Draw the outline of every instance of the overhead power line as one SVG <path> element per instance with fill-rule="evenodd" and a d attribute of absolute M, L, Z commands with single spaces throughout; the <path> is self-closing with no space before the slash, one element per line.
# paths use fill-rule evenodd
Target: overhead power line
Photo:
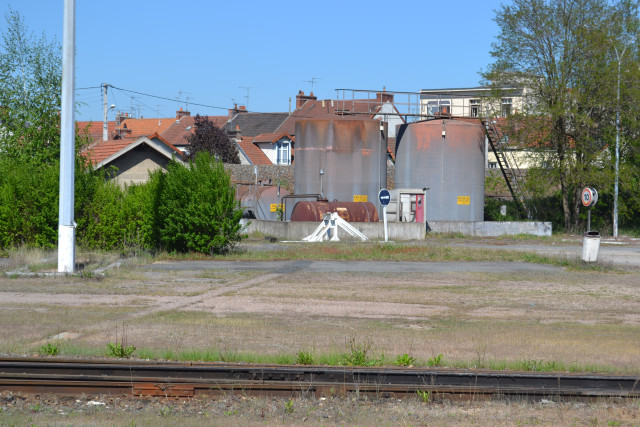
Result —
<path fill-rule="evenodd" d="M 108 85 L 111 87 L 118 90 L 122 91 L 150 97 L 160 99 L 181 103 L 182 101 L 176 98 L 172 98 L 155 95 L 150 94 L 137 91 L 130 90 L 118 87 L 112 85 Z M 218 109 L 224 110 L 228 110 L 228 108 L 224 107 L 210 105 L 191 102 L 189 104 L 202 107 Z"/>

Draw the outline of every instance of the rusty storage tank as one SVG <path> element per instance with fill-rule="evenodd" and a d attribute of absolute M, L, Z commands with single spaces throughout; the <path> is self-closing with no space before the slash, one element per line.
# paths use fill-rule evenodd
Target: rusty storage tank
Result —
<path fill-rule="evenodd" d="M 307 221 L 318 222 L 322 220 L 324 213 L 333 212 L 337 212 L 340 217 L 348 222 L 379 222 L 379 219 L 376 206 L 370 202 L 338 202 L 316 201 L 301 201 L 296 204 L 291 215 L 291 221 Z"/>
<path fill-rule="evenodd" d="M 479 120 L 437 119 L 400 125 L 396 147 L 395 188 L 429 188 L 426 193 L 425 212 L 426 220 L 467 221 L 484 221 L 484 180 L 485 172 L 484 165 L 485 141 L 483 128 Z"/>
<path fill-rule="evenodd" d="M 278 210 L 278 204 L 282 204 L 281 198 L 289 194 L 287 190 L 281 188 L 278 196 L 278 187 L 272 185 L 262 186 L 258 186 L 243 184 L 239 184 L 236 189 L 236 200 L 238 200 L 243 210 L 243 217 L 248 218 L 253 218 L 263 220 L 280 220 Z"/>
<path fill-rule="evenodd" d="M 295 171 L 295 194 L 322 194 L 328 201 L 357 202 L 376 202 L 378 191 L 386 186 L 386 124 L 372 119 L 331 119 L 300 120 L 296 122 Z"/>

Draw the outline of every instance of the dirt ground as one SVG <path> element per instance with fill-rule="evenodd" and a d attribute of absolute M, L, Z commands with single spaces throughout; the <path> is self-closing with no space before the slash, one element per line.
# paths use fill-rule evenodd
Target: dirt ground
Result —
<path fill-rule="evenodd" d="M 318 399 L 306 397 L 284 398 L 250 398 L 239 395 L 230 395 L 215 399 L 200 397 L 180 401 L 157 398 L 149 399 L 96 396 L 60 397 L 62 396 L 9 394 L 0 392 L 0 425 L 147 426 L 198 426 L 205 425 L 222 426 L 287 425 L 428 426 L 484 426 L 488 425 L 513 426 L 533 425 L 554 426 L 638 426 L 640 422 L 640 405 L 636 402 L 617 402 L 606 400 L 589 404 L 580 402 L 562 403 L 545 400 L 536 403 L 496 401 L 459 402 L 455 403 L 436 400 L 424 402 L 416 398 L 399 399 L 370 399 L 365 397 L 327 398 Z"/>
<path fill-rule="evenodd" d="M 260 361 L 264 355 L 294 361 L 298 351 L 307 351 L 321 361 L 323 356 L 345 354 L 354 341 L 368 345 L 371 357 L 390 361 L 407 352 L 421 364 L 441 353 L 444 366 L 484 367 L 541 366 L 546 363 L 562 370 L 583 370 L 639 374 L 640 366 L 640 242 L 627 239 L 624 245 L 602 246 L 602 258 L 613 267 L 603 271 L 575 270 L 540 264 L 497 262 L 404 262 L 288 261 L 266 262 L 228 261 L 159 261 L 148 263 L 126 259 L 113 263 L 100 274 L 43 277 L 25 274 L 10 261 L 4 260 L 6 275 L 0 276 L 0 353 L 36 355 L 43 344 L 54 343 L 64 355 L 107 356 L 107 343 L 124 340 L 135 347 L 138 357 L 175 357 L 216 353 L 230 360 Z M 97 396 L 59 403 L 55 397 L 12 397 L 4 393 L 0 399 L 0 424 L 11 424 L 14 416 L 21 420 L 32 419 L 36 424 L 101 422 L 108 419 L 116 424 L 169 424 L 181 415 L 196 424 L 209 415 L 213 424 L 244 424 L 248 423 L 394 425 L 449 424 L 640 425 L 640 402 L 601 402 L 597 404 L 480 402 L 463 403 L 406 401 L 334 400 L 296 399 L 294 412 L 285 411 L 285 401 L 231 396 L 226 400 L 178 402 L 118 401 Z M 508 242 L 457 239 L 430 243 L 566 254 L 579 257 L 580 249 L 575 241 Z M 262 246 L 262 250 L 276 250 L 280 244 Z M 93 399 L 102 399 L 105 405 L 86 404 Z"/>

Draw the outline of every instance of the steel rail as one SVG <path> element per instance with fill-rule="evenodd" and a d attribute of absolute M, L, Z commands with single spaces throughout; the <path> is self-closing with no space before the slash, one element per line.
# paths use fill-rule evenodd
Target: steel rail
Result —
<path fill-rule="evenodd" d="M 276 395 L 307 394 L 318 396 L 329 395 L 345 395 L 351 393 L 372 393 L 382 396 L 415 394 L 416 391 L 429 391 L 435 394 L 458 396 L 488 397 L 496 395 L 536 399 L 545 397 L 582 398 L 616 397 L 621 398 L 640 398 L 640 376 L 626 376 L 589 374 L 467 370 L 435 368 L 365 367 L 351 367 L 243 364 L 128 360 L 86 360 L 51 358 L 2 358 L 0 362 L 0 390 L 31 392 L 51 392 L 64 394 L 101 393 L 146 396 L 188 397 L 200 394 L 221 394 L 240 390 L 249 394 Z"/>

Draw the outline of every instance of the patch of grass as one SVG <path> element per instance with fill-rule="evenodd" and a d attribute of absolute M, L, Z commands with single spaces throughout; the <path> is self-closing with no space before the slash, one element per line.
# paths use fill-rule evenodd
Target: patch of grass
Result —
<path fill-rule="evenodd" d="M 39 354 L 43 356 L 54 356 L 59 355 L 60 351 L 57 344 L 48 343 L 44 345 L 39 349 Z"/>
<path fill-rule="evenodd" d="M 306 351 L 301 350 L 297 353 L 296 364 L 303 365 L 313 365 L 315 362 L 313 357 L 311 353 Z"/>
<path fill-rule="evenodd" d="M 174 407 L 170 405 L 168 406 L 164 406 L 161 408 L 160 408 L 159 412 L 162 417 L 166 417 L 174 413 Z"/>
<path fill-rule="evenodd" d="M 569 268 L 579 271 L 608 271 L 613 269 L 611 265 L 600 263 L 583 263 L 578 257 L 574 259 L 561 256 L 542 255 L 534 252 L 516 251 L 510 250 L 507 245 L 502 249 L 494 249 L 437 245 L 423 245 L 392 243 L 380 243 L 376 242 L 358 243 L 358 249 L 354 250 L 354 242 L 326 242 L 313 244 L 297 244 L 288 246 L 278 251 L 253 251 L 212 257 L 213 259 L 262 261 L 271 260 L 336 260 L 359 261 L 373 260 L 392 261 L 430 261 L 434 262 L 453 261 L 485 261 L 528 262 Z"/>

